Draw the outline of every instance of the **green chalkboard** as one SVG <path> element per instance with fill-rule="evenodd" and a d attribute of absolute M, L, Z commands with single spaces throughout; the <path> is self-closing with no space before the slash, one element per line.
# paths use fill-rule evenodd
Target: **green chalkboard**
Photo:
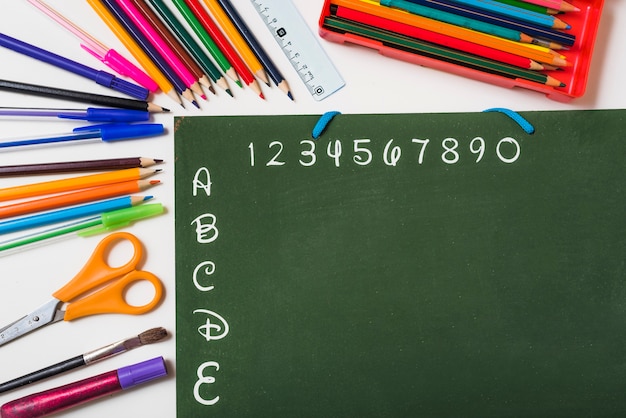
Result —
<path fill-rule="evenodd" d="M 626 111 L 620 110 L 521 112 L 537 131 L 531 136 L 502 113 L 338 115 L 315 142 L 310 134 L 320 115 L 197 117 L 176 118 L 175 136 L 176 220 L 177 406 L 179 417 L 525 417 L 626 416 L 626 234 L 624 170 Z"/>

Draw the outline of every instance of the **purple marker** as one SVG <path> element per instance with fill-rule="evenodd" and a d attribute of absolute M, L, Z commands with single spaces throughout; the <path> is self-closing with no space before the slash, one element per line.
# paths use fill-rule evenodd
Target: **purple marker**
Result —
<path fill-rule="evenodd" d="M 0 409 L 0 418 L 31 418 L 47 416 L 96 399 L 108 395 L 136 386 L 167 375 L 167 371 L 163 357 L 156 358 L 108 372 L 45 391 L 26 396 L 6 403 Z"/>

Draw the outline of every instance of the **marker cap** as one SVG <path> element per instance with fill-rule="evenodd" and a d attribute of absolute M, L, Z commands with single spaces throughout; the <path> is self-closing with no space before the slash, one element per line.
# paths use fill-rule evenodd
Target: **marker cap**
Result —
<path fill-rule="evenodd" d="M 114 49 L 110 49 L 103 58 L 102 61 L 103 62 L 119 74 L 129 77 L 152 92 L 156 92 L 159 88 L 156 82 L 136 66 L 115 50 Z"/>
<path fill-rule="evenodd" d="M 78 232 L 78 236 L 85 237 L 90 236 L 109 231 L 125 227 L 135 221 L 164 213 L 164 206 L 158 202 L 153 204 L 143 204 L 108 212 L 102 213 L 101 218 L 102 225 L 88 228 L 82 231 Z"/>
<path fill-rule="evenodd" d="M 152 359 L 132 365 L 121 368 L 117 370 L 118 379 L 122 389 L 127 389 L 150 381 L 167 375 L 167 369 L 163 357 L 157 357 Z"/>
<path fill-rule="evenodd" d="M 103 141 L 113 141 L 145 137 L 158 135 L 164 133 L 164 128 L 162 124 L 136 124 L 114 123 L 108 124 L 100 124 L 78 127 L 73 129 L 73 132 L 80 133 L 97 132 Z"/>

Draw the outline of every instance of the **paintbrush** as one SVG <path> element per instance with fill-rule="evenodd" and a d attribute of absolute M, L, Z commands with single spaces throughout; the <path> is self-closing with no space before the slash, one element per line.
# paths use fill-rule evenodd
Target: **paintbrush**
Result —
<path fill-rule="evenodd" d="M 158 342 L 164 339 L 167 335 L 167 331 L 162 327 L 158 327 L 147 330 L 136 336 L 113 343 L 97 349 L 74 357 L 31 373 L 0 384 L 0 393 L 1 393 L 45 379 L 82 366 L 86 366 L 113 356 L 133 349 L 142 346 Z"/>

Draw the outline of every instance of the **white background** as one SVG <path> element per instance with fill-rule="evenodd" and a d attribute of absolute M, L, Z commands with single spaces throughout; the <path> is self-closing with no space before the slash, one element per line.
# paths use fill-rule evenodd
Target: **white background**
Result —
<path fill-rule="evenodd" d="M 248 0 L 233 0 L 235 5 L 287 78 L 296 99 L 293 103 L 277 88 L 262 87 L 267 100 L 261 100 L 248 89 L 241 89 L 230 83 L 236 98 L 230 98 L 221 89 L 197 110 L 187 103 L 185 110 L 163 94 L 157 94 L 152 101 L 173 110 L 171 114 L 155 114 L 153 120 L 166 126 L 168 133 L 161 137 L 108 144 L 98 142 L 0 151 L 0 165 L 23 163 L 137 156 L 164 158 L 163 172 L 156 176 L 163 183 L 147 191 L 167 208 L 167 215 L 137 223 L 128 229 L 144 242 L 148 254 L 142 269 L 154 272 L 166 284 L 164 303 L 154 312 L 141 316 L 105 315 L 54 324 L 0 348 L 0 380 L 4 381 L 161 325 L 175 335 L 174 200 L 173 116 L 256 114 L 321 114 L 332 109 L 347 113 L 390 113 L 477 112 L 494 107 L 506 107 L 517 111 L 626 108 L 623 79 L 626 68 L 624 45 L 626 37 L 626 0 L 606 0 L 585 95 L 569 103 L 555 102 L 534 91 L 499 87 L 384 57 L 366 48 L 320 41 L 347 83 L 343 89 L 321 102 L 312 98 L 278 47 Z M 0 257 L 0 326 L 13 321 L 47 300 L 51 294 L 78 271 L 103 235 L 89 238 L 75 237 Z M 68 417 L 89 416 L 93 418 L 117 416 L 175 417 L 175 339 L 171 337 L 164 342 L 140 348 L 100 363 L 0 396 L 0 404 L 25 395 L 162 355 L 167 361 L 170 373 L 166 379 L 79 407 L 66 413 Z M 0 15 L 0 32 L 47 49 L 99 69 L 109 70 L 79 47 L 79 40 L 24 0 L 4 2 L 4 9 Z M 106 94 L 116 94 L 87 80 L 0 47 L 0 78 Z M 85 1 L 74 0 L 48 0 L 49 4 L 107 45 L 132 57 Z M 0 139 L 71 131 L 79 122 L 0 118 Z M 87 105 L 4 92 L 0 91 L 0 106 L 27 106 L 83 108 Z M 294 0 L 310 28 L 315 34 L 323 0 Z M 62 176 L 0 178 L 0 187 L 35 182 Z"/>

